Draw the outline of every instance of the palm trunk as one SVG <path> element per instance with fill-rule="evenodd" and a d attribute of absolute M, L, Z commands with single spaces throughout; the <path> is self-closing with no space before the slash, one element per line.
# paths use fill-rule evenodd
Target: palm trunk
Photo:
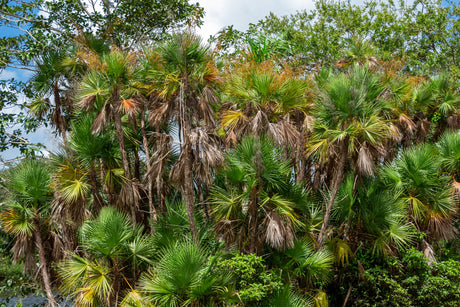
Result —
<path fill-rule="evenodd" d="M 150 153 L 145 128 L 145 122 L 144 105 L 142 105 L 141 118 L 141 132 L 143 141 L 143 145 L 146 157 L 146 164 L 148 177 L 147 178 L 148 203 L 150 216 L 151 217 L 153 221 L 155 221 L 157 216 L 155 206 L 154 208 L 153 199 L 153 185 L 152 178 L 153 174 L 151 174 L 151 168 Z"/>
<path fill-rule="evenodd" d="M 131 179 L 129 162 L 127 152 L 125 148 L 124 138 L 122 126 L 121 115 L 119 110 L 120 106 L 118 88 L 115 87 L 112 94 L 112 98 L 114 106 L 112 110 L 116 130 L 116 134 L 119 145 L 122 158 L 123 167 L 126 178 Z"/>
<path fill-rule="evenodd" d="M 251 189 L 250 200 L 250 209 L 249 207 L 250 215 L 249 233 L 250 237 L 250 253 L 256 253 L 257 251 L 257 242 L 258 230 L 257 232 L 258 224 L 258 201 L 259 189 L 259 185 L 257 184 Z"/>
<path fill-rule="evenodd" d="M 324 237 L 326 233 L 331 212 L 340 186 L 343 180 L 344 171 L 347 158 L 348 144 L 348 140 L 343 140 L 341 144 L 339 149 L 340 151 L 340 155 L 337 167 L 337 170 L 334 177 L 332 187 L 332 194 L 328 204 L 326 208 L 325 214 L 323 219 L 323 223 L 318 237 L 318 245 L 323 246 Z"/>
<path fill-rule="evenodd" d="M 184 179 L 183 190 L 186 206 L 186 211 L 192 235 L 196 240 L 198 237 L 198 233 L 196 227 L 194 216 L 194 201 L 193 178 L 193 166 L 192 164 L 190 135 L 189 134 L 191 130 L 191 120 L 188 111 L 186 97 L 188 88 L 188 77 L 187 70 L 185 70 L 183 76 L 183 86 L 180 87 L 180 115 L 179 126 L 182 133 L 183 141 L 183 145 L 182 149 L 184 152 Z"/>
<path fill-rule="evenodd" d="M 89 175 L 92 193 L 94 198 L 94 207 L 97 214 L 102 207 L 103 205 L 103 200 L 99 192 L 99 186 L 97 180 L 96 170 L 94 164 L 95 163 L 91 163 Z"/>
<path fill-rule="evenodd" d="M 57 128 L 61 135 L 62 135 L 64 143 L 66 143 L 67 138 L 66 137 L 66 125 L 64 116 L 62 115 L 61 108 L 62 104 L 61 102 L 61 98 L 59 93 L 58 82 L 56 81 L 53 87 L 54 96 L 56 112 Z"/>
<path fill-rule="evenodd" d="M 306 161 L 304 151 L 305 145 L 304 138 L 303 129 L 300 133 L 300 138 L 301 142 L 299 142 L 296 154 L 296 162 L 297 168 L 296 175 L 296 182 L 299 183 L 303 182 L 305 178 L 306 166 Z"/>
<path fill-rule="evenodd" d="M 184 152 L 184 183 L 183 188 L 184 198 L 186 206 L 186 211 L 191 231 L 194 238 L 198 238 L 198 235 L 195 222 L 194 215 L 194 199 L 193 182 L 192 169 L 191 148 L 190 139 L 188 133 L 190 130 L 190 124 L 188 118 L 184 120 L 184 135 L 183 133 L 184 144 L 183 148 Z"/>
<path fill-rule="evenodd" d="M 46 257 L 40 230 L 40 223 L 38 217 L 36 217 L 34 222 L 35 226 L 35 233 L 36 245 L 38 250 L 40 266 L 41 270 L 41 274 L 45 290 L 45 292 L 49 302 L 49 306 L 53 307 L 57 306 L 54 296 L 52 292 L 50 279 L 48 269 Z"/>

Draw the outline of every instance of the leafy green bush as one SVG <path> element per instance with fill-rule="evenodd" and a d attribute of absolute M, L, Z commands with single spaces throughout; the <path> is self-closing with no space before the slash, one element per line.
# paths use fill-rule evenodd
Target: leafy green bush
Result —
<path fill-rule="evenodd" d="M 431 275 L 427 277 L 419 291 L 416 300 L 421 307 L 423 305 L 428 306 L 448 306 L 450 307 L 459 306 L 460 298 L 460 262 L 452 260 L 446 261 L 434 264 L 431 271 Z"/>
<path fill-rule="evenodd" d="M 236 282 L 235 288 L 242 303 L 254 305 L 257 302 L 261 302 L 282 289 L 283 284 L 279 273 L 273 270 L 268 270 L 262 258 L 253 254 L 247 255 L 238 253 L 229 259 L 220 261 L 216 266 L 221 270 L 226 271 L 234 275 Z"/>
<path fill-rule="evenodd" d="M 39 285 L 35 283 L 27 276 L 23 272 L 23 264 L 13 264 L 10 257 L 0 256 L 0 297 L 8 297 L 21 296 L 26 295 L 30 293 L 35 293 L 40 291 Z"/>
<path fill-rule="evenodd" d="M 450 307 L 459 306 L 460 298 L 460 262 L 453 260 L 444 261 L 428 265 L 422 253 L 412 248 L 406 252 L 404 256 L 399 260 L 394 258 L 380 266 L 376 266 L 366 269 L 363 278 L 353 290 L 350 300 L 354 306 L 429 306 Z"/>

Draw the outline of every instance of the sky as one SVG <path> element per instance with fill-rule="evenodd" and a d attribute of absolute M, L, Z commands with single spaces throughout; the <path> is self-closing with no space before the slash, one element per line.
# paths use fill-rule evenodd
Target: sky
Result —
<path fill-rule="evenodd" d="M 271 13 L 272 12 L 278 15 L 285 15 L 294 13 L 300 10 L 309 10 L 314 8 L 314 0 L 285 0 L 283 1 L 277 0 L 199 0 L 200 5 L 205 8 L 205 13 L 204 24 L 198 32 L 206 41 L 210 35 L 214 35 L 224 27 L 232 24 L 238 30 L 247 30 L 249 23 L 255 23 Z"/>

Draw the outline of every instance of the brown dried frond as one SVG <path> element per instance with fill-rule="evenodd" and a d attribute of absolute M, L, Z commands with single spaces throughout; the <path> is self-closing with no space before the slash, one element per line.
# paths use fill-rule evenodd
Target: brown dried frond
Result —
<path fill-rule="evenodd" d="M 160 101 L 156 101 L 149 109 L 149 122 L 154 126 L 156 126 L 164 120 L 171 111 L 169 103 L 167 103 Z"/>
<path fill-rule="evenodd" d="M 214 113 L 213 109 L 211 108 L 211 104 L 215 104 L 219 102 L 219 100 L 217 96 L 212 89 L 210 89 L 207 85 L 203 90 L 200 98 L 198 104 L 198 112 L 200 116 L 200 118 L 204 120 L 205 124 L 208 125 L 215 126 L 215 122 Z"/>
<path fill-rule="evenodd" d="M 426 227 L 426 228 L 431 236 L 432 236 L 436 239 L 441 240 L 449 240 L 455 237 L 457 233 L 457 229 L 453 226 L 452 221 L 452 217 L 444 217 L 441 215 L 433 212 L 429 212 Z"/>
<path fill-rule="evenodd" d="M 88 111 L 89 110 L 93 108 L 95 99 L 96 99 L 96 95 L 91 95 L 85 97 L 77 103 L 77 106 Z"/>
<path fill-rule="evenodd" d="M 374 164 L 370 150 L 366 144 L 365 142 L 360 148 L 358 153 L 357 166 L 358 169 L 361 174 L 371 176 L 374 174 Z"/>
<path fill-rule="evenodd" d="M 460 206 L 460 183 L 455 180 L 454 179 L 452 183 L 453 193 L 453 198 Z"/>
<path fill-rule="evenodd" d="M 105 127 L 108 123 L 110 119 L 111 111 L 111 105 L 107 102 L 102 108 L 100 112 L 99 112 L 94 120 L 91 128 L 93 134 L 97 134 L 103 131 Z"/>
<path fill-rule="evenodd" d="M 143 187 L 138 181 L 134 180 L 124 180 L 122 183 L 119 196 L 116 204 L 118 208 L 129 214 L 132 219 L 136 218 L 136 215 L 139 211 L 140 205 L 140 201 L 142 198 L 141 194 Z M 136 222 L 136 220 L 133 220 L 133 222 Z"/>
<path fill-rule="evenodd" d="M 429 132 L 429 127 L 430 129 L 431 122 L 426 119 L 422 119 L 417 122 L 417 140 L 416 138 L 417 143 L 423 142 Z"/>
<path fill-rule="evenodd" d="M 218 233 L 218 238 L 220 238 L 225 241 L 225 242 L 227 248 L 237 243 L 238 234 L 239 222 L 238 220 L 234 220 L 222 219 L 217 222 L 216 223 L 214 227 L 214 231 L 217 235 Z"/>
<path fill-rule="evenodd" d="M 399 118 L 399 123 L 404 130 L 405 134 L 406 135 L 410 137 L 411 136 L 412 136 L 417 127 L 415 123 L 409 118 L 403 114 L 401 114 Z"/>
<path fill-rule="evenodd" d="M 37 269 L 35 257 L 35 244 L 32 237 L 28 236 L 18 236 L 12 249 L 13 251 L 13 263 L 19 263 L 24 256 L 24 271 L 30 273 L 32 276 L 36 271 Z"/>
<path fill-rule="evenodd" d="M 169 178 L 172 183 L 177 186 L 183 186 L 184 180 L 185 161 L 184 157 L 184 153 L 182 152 L 177 160 L 172 167 L 169 176 Z"/>
<path fill-rule="evenodd" d="M 450 115 L 447 119 L 447 124 L 448 128 L 453 130 L 455 129 L 459 129 L 460 127 L 460 116 L 456 114 L 452 114 L 454 115 Z"/>
<path fill-rule="evenodd" d="M 303 128 L 304 128 L 306 132 L 310 133 L 313 132 L 314 117 L 309 115 L 306 115 L 303 124 Z"/>
<path fill-rule="evenodd" d="M 266 230 L 265 241 L 271 246 L 276 249 L 281 250 L 288 248 L 293 246 L 294 236 L 292 226 L 289 221 L 285 222 L 277 212 L 271 211 L 267 216 L 265 221 L 266 225 Z"/>
<path fill-rule="evenodd" d="M 289 122 L 285 121 L 281 121 L 280 124 L 283 137 L 283 141 L 286 146 L 290 146 L 291 148 L 295 148 L 300 141 L 300 132 L 295 129 Z"/>
<path fill-rule="evenodd" d="M 403 138 L 402 134 L 400 130 L 397 126 L 392 123 L 390 123 L 390 130 L 393 132 L 391 132 L 389 137 L 390 139 L 391 140 L 398 143 L 401 142 L 402 138 Z"/>
<path fill-rule="evenodd" d="M 255 134 L 261 135 L 266 133 L 268 129 L 268 124 L 269 122 L 266 114 L 263 112 L 259 110 L 252 120 L 250 121 L 249 126 L 249 131 Z"/>

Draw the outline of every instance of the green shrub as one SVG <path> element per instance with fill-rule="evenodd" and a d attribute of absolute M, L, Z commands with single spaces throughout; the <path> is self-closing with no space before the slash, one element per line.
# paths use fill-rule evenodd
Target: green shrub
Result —
<path fill-rule="evenodd" d="M 35 283 L 27 276 L 23 272 L 23 264 L 13 264 L 10 257 L 0 256 L 0 297 L 7 297 L 22 296 L 31 293 L 39 292 L 39 286 Z"/>
<path fill-rule="evenodd" d="M 428 265 L 422 253 L 414 249 L 409 249 L 400 260 L 393 258 L 381 266 L 375 266 L 367 269 L 361 281 L 354 287 L 350 300 L 353 306 L 411 306 L 424 307 L 422 306 L 452 307 L 459 306 L 460 298 L 460 262 L 453 260 L 445 261 Z"/>
<path fill-rule="evenodd" d="M 281 290 L 283 286 L 279 272 L 267 269 L 262 258 L 253 254 L 247 255 L 238 253 L 229 259 L 221 261 L 217 265 L 219 269 L 232 273 L 236 281 L 235 288 L 242 303 L 252 305 L 267 299 L 273 294 Z"/>

